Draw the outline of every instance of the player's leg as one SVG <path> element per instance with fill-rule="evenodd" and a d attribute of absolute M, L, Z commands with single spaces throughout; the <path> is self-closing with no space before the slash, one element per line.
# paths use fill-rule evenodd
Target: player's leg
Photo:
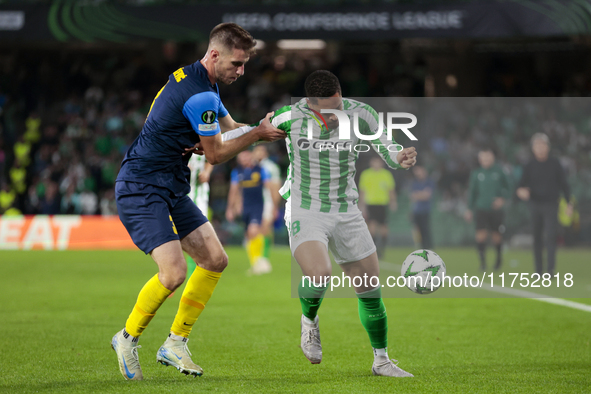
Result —
<path fill-rule="evenodd" d="M 139 380 L 143 377 L 138 358 L 137 351 L 139 338 L 161 305 L 172 291 L 182 284 L 185 278 L 186 266 L 175 225 L 169 212 L 169 208 L 172 203 L 168 194 L 165 190 L 147 185 L 124 182 L 117 182 L 116 188 L 118 212 L 123 223 L 136 245 L 146 253 L 150 253 L 152 257 L 158 266 L 159 272 L 144 285 L 139 294 L 136 302 L 125 324 L 125 328 L 114 336 L 111 344 L 117 354 L 121 372 L 124 377 L 129 380 Z"/>
<path fill-rule="evenodd" d="M 250 273 L 257 275 L 269 273 L 273 270 L 270 263 L 263 255 L 265 244 L 265 239 L 262 231 L 263 205 L 259 206 L 250 206 L 248 209 L 248 215 L 244 215 L 246 227 L 247 247 L 247 252 L 251 265 Z"/>
<path fill-rule="evenodd" d="M 266 259 L 270 264 L 270 250 L 272 245 L 274 241 L 274 220 L 275 222 L 274 209 L 273 204 L 269 193 L 265 193 L 268 189 L 264 189 L 264 201 L 262 222 L 261 231 L 264 237 L 264 246 L 263 248 L 262 257 Z"/>
<path fill-rule="evenodd" d="M 168 338 L 158 351 L 157 360 L 165 365 L 172 365 L 182 373 L 200 376 L 204 371 L 192 361 L 187 345 L 188 337 L 195 323 L 201 314 L 212 295 L 221 275 L 227 264 L 227 256 L 213 228 L 202 213 L 187 197 L 182 197 L 173 209 L 172 214 L 181 237 L 180 246 L 197 264 L 195 271 L 188 280 L 181 296 L 178 309 Z"/>
<path fill-rule="evenodd" d="M 491 239 L 493 244 L 494 244 L 496 252 L 496 260 L 494 268 L 495 270 L 499 270 L 501 268 L 502 264 L 502 243 L 503 239 L 501 233 L 497 231 L 493 231 L 492 233 L 491 231 Z"/>
<path fill-rule="evenodd" d="M 347 276 L 351 277 L 358 299 L 358 307 L 359 317 L 369 337 L 374 355 L 372 370 L 375 375 L 399 377 L 413 376 L 397 367 L 389 358 L 387 352 L 388 338 L 388 325 L 386 309 L 381 296 L 381 287 L 379 283 L 379 263 L 375 246 L 372 242 L 371 237 L 365 223 L 359 222 L 354 212 L 349 214 L 343 215 L 329 243 L 329 248 L 335 257 L 336 261 Z M 364 278 L 359 285 L 355 287 L 355 277 Z"/>
<path fill-rule="evenodd" d="M 557 203 L 544 203 L 544 218 L 546 229 L 547 260 L 547 273 L 554 275 L 556 251 L 557 236 L 558 228 L 558 207 Z"/>
<path fill-rule="evenodd" d="M 367 210 L 367 218 L 366 222 L 370 233 L 374 242 L 374 244 L 378 245 L 379 241 L 378 236 L 378 223 L 376 219 L 375 206 L 373 205 L 368 205 L 366 206 Z"/>
<path fill-rule="evenodd" d="M 499 210 L 497 211 L 493 211 L 490 224 L 491 238 L 496 250 L 496 260 L 494 268 L 496 270 L 500 270 L 502 263 L 502 246 L 503 240 L 502 231 L 504 230 L 503 221 L 503 212 Z"/>
<path fill-rule="evenodd" d="M 209 192 L 210 190 L 208 182 L 198 184 L 194 197 L 194 202 L 198 208 L 203 214 L 206 217 L 208 217 L 209 205 Z M 188 255 L 186 256 L 187 264 L 187 278 L 190 278 L 195 270 L 196 266 L 196 262 Z"/>
<path fill-rule="evenodd" d="M 246 236 L 247 240 L 246 245 L 247 253 L 251 266 L 250 272 L 255 275 L 265 274 L 271 272 L 271 264 L 263 256 L 265 240 L 261 230 L 260 222 L 257 220 L 251 220 L 246 229 Z"/>
<path fill-rule="evenodd" d="M 327 280 L 330 276 L 332 271 L 330 259 L 325 242 L 314 240 L 316 241 L 307 241 L 295 246 L 294 258 L 302 269 L 302 275 L 304 279 L 299 283 L 298 292 L 302 309 L 301 326 L 301 347 L 304 354 L 312 364 L 317 364 L 321 362 L 322 358 L 322 350 L 319 331 L 319 322 L 318 311 L 323 300 L 327 287 Z"/>
<path fill-rule="evenodd" d="M 532 231 L 534 239 L 533 245 L 534 253 L 534 267 L 536 272 L 540 275 L 544 274 L 543 265 L 543 261 L 542 259 L 543 249 L 544 219 L 544 213 L 541 204 L 531 202 L 530 204 L 531 211 Z"/>
<path fill-rule="evenodd" d="M 486 271 L 486 243 L 488 238 L 487 221 L 486 212 L 481 210 L 476 210 L 474 215 L 475 223 L 475 239 L 480 262 L 480 268 L 482 271 Z"/>
<path fill-rule="evenodd" d="M 388 226 L 388 205 L 384 205 L 380 207 L 380 216 L 378 219 L 378 229 L 380 236 L 380 245 L 376 244 L 378 256 L 378 258 L 383 258 L 388 241 L 388 235 L 389 231 Z"/>
<path fill-rule="evenodd" d="M 289 242 L 293 257 L 302 270 L 302 280 L 298 285 L 298 293 L 302 310 L 301 322 L 301 349 L 308 360 L 315 365 L 322 361 L 322 348 L 320 339 L 318 311 L 323 300 L 326 289 L 326 278 L 331 276 L 332 269 L 327 247 L 328 241 L 327 235 L 334 217 L 324 213 L 316 213 L 296 208 L 292 210 L 292 205 L 289 198 L 286 204 L 284 217 L 289 236 Z"/>

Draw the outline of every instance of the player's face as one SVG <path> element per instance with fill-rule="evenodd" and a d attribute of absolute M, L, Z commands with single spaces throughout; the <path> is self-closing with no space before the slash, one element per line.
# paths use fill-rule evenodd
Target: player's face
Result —
<path fill-rule="evenodd" d="M 544 141 L 540 139 L 535 139 L 532 145 L 532 150 L 536 159 L 542 161 L 547 159 L 549 151 L 549 147 L 547 143 Z"/>
<path fill-rule="evenodd" d="M 342 98 L 341 94 L 337 92 L 333 96 L 325 98 L 316 98 L 316 103 L 308 99 L 308 106 L 315 111 L 319 112 L 322 116 L 326 122 L 328 129 L 334 129 L 338 128 L 339 124 L 337 116 L 335 114 L 321 113 L 321 109 L 330 109 L 343 110 Z"/>
<path fill-rule="evenodd" d="M 427 175 L 426 171 L 423 167 L 419 166 L 415 166 L 413 169 L 413 173 L 417 179 L 422 180 L 426 179 Z"/>
<path fill-rule="evenodd" d="M 244 75 L 246 62 L 249 60 L 249 56 L 245 51 L 234 48 L 233 50 L 224 50 L 220 51 L 215 64 L 215 76 L 217 81 L 226 84 L 230 84 L 237 80 L 240 76 Z"/>
<path fill-rule="evenodd" d="M 478 159 L 481 166 L 486 169 L 491 167 L 494 163 L 494 155 L 489 151 L 480 151 L 478 155 Z"/>
<path fill-rule="evenodd" d="M 378 158 L 372 158 L 371 162 L 370 163 L 371 167 L 375 170 L 379 170 L 383 168 L 382 164 L 382 160 Z"/>
<path fill-rule="evenodd" d="M 252 154 L 250 151 L 243 151 L 238 155 L 237 160 L 239 165 L 245 168 L 251 167 L 253 163 L 251 162 L 253 161 Z"/>
<path fill-rule="evenodd" d="M 252 152 L 253 158 L 255 161 L 259 162 L 266 158 L 268 155 L 265 147 L 261 145 L 259 145 L 254 148 Z"/>

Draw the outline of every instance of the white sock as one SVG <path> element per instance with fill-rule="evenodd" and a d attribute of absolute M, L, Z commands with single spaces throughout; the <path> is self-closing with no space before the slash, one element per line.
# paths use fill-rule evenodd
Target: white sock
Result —
<path fill-rule="evenodd" d="M 177 341 L 185 341 L 186 343 L 187 338 L 174 334 L 171 332 L 169 335 L 170 338 Z"/>
<path fill-rule="evenodd" d="M 305 323 L 310 325 L 314 324 L 314 321 L 309 319 L 309 318 L 304 315 L 303 318 L 303 319 Z"/>
<path fill-rule="evenodd" d="M 374 357 L 377 357 L 382 356 L 388 358 L 387 348 L 383 348 L 379 349 L 374 348 L 373 350 L 374 354 Z"/>

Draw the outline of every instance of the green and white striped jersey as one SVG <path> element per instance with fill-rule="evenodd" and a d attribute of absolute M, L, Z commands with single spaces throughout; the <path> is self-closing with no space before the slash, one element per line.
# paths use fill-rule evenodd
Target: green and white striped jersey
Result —
<path fill-rule="evenodd" d="M 191 171 L 191 173 L 189 181 L 191 189 L 189 193 L 189 196 L 193 202 L 194 202 L 198 205 L 200 209 L 204 206 L 207 206 L 209 198 L 209 186 L 205 187 L 206 188 L 200 186 L 204 186 L 199 182 L 198 178 L 201 172 L 205 169 L 206 161 L 205 155 L 199 155 L 193 154 L 189 160 L 188 166 Z M 205 204 L 197 204 L 203 200 Z"/>
<path fill-rule="evenodd" d="M 294 105 L 286 106 L 276 110 L 271 120 L 271 124 L 287 133 L 286 143 L 290 161 L 286 180 L 280 191 L 284 199 L 290 198 L 291 208 L 300 208 L 319 212 L 334 213 L 348 212 L 351 207 L 356 205 L 359 195 L 354 180 L 356 171 L 355 166 L 359 153 L 373 148 L 390 168 L 401 168 L 396 159 L 399 147 L 395 141 L 388 141 L 385 129 L 379 138 L 369 141 L 358 138 L 351 127 L 351 138 L 347 140 L 339 139 L 339 129 L 329 130 L 324 125 L 308 107 L 305 97 Z M 359 132 L 363 135 L 375 135 L 379 128 L 378 114 L 371 106 L 356 100 L 343 98 L 343 112 L 352 120 L 357 112 L 359 123 Z M 259 123 L 227 132 L 221 136 L 225 140 L 236 138 L 257 126 Z M 312 139 L 308 139 L 308 126 L 312 124 Z"/>
<path fill-rule="evenodd" d="M 339 129 L 328 130 L 309 108 L 305 98 L 294 105 L 283 107 L 275 112 L 271 124 L 287 133 L 286 143 L 290 161 L 287 178 L 280 192 L 285 199 L 289 198 L 293 208 L 299 208 L 327 213 L 346 212 L 357 203 L 359 195 L 354 179 L 356 171 L 355 165 L 360 152 L 368 151 L 370 146 L 376 151 L 390 168 L 401 168 L 396 159 L 397 151 L 395 141 L 388 141 L 385 130 L 378 139 L 367 141 L 357 138 L 353 130 L 354 113 L 358 113 L 360 133 L 364 135 L 376 134 L 379 127 L 378 115 L 372 107 L 356 100 L 343 98 L 343 112 L 351 119 L 351 140 L 339 140 Z M 308 125 L 312 121 L 312 139 L 308 139 Z"/>

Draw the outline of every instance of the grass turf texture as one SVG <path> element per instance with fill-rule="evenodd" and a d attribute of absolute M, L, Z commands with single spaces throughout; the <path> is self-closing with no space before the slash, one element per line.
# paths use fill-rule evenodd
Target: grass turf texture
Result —
<path fill-rule="evenodd" d="M 186 392 L 384 392 L 581 393 L 590 391 L 591 356 L 589 332 L 591 313 L 527 299 L 437 299 L 421 296 L 404 299 L 385 299 L 389 318 L 389 355 L 399 360 L 402 368 L 413 373 L 416 378 L 398 379 L 371 376 L 372 355 L 367 336 L 358 319 L 356 299 L 326 299 L 320 311 L 324 358 L 320 365 L 310 365 L 299 349 L 299 301 L 290 297 L 290 256 L 287 248 L 273 250 L 274 272 L 263 277 L 246 277 L 247 262 L 244 250 L 229 247 L 230 264 L 205 311 L 198 322 L 189 342 L 194 360 L 206 370 L 202 378 L 187 377 L 170 367 L 164 367 L 155 362 L 156 352 L 168 333 L 180 298 L 180 290 L 163 305 L 141 339 L 139 353 L 145 379 L 141 382 L 125 382 L 119 373 L 115 354 L 110 348 L 111 336 L 122 327 L 141 287 L 156 271 L 155 264 L 140 252 L 42 252 L 0 252 L 0 337 L 2 342 L 0 364 L 0 392 L 14 393 L 27 392 L 181 393 Z M 453 259 L 476 265 L 475 251 L 458 249 L 437 250 L 448 263 Z M 561 250 L 558 261 L 586 261 L 590 252 Z M 411 250 L 391 249 L 387 259 L 400 263 Z M 516 252 L 508 252 L 508 259 L 521 256 Z"/>

